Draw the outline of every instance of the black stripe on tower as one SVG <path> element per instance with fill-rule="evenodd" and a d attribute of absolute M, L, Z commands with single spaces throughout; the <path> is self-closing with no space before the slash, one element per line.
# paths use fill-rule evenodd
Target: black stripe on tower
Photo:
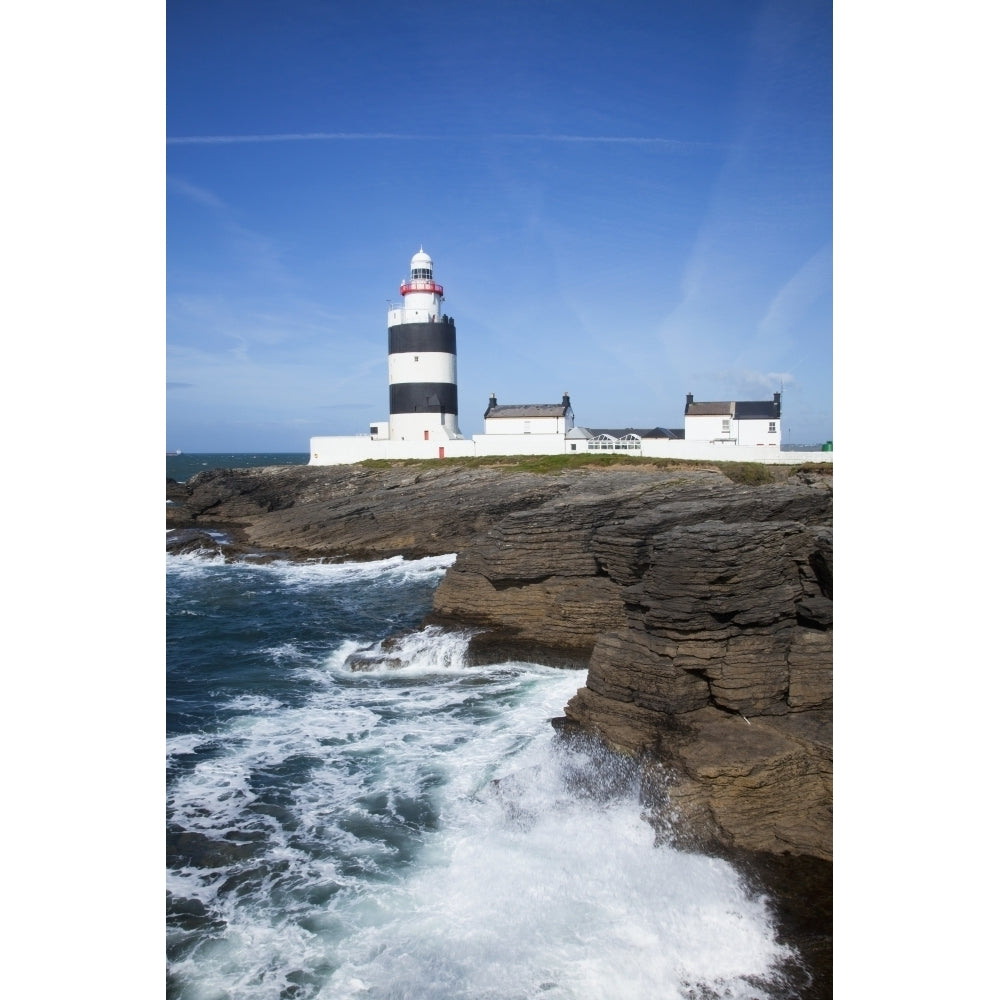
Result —
<path fill-rule="evenodd" d="M 426 382 L 424 383 L 402 383 L 390 385 L 390 414 L 417 413 L 428 413 L 457 415 L 457 386 L 453 383 Z"/>
<path fill-rule="evenodd" d="M 456 334 L 454 322 L 434 322 L 406 323 L 388 328 L 388 354 L 431 352 L 456 354 Z"/>

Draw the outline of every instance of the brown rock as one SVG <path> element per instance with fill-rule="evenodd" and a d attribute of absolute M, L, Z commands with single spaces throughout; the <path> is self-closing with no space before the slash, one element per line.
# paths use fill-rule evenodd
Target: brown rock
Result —
<path fill-rule="evenodd" d="M 545 476 L 507 468 L 430 463 L 413 466 L 290 467 L 205 472 L 174 492 L 173 525 L 198 529 L 223 525 L 238 543 L 231 553 L 251 547 L 296 558 L 360 559 L 459 553 L 436 593 L 428 623 L 476 629 L 471 656 L 589 664 L 586 685 L 566 706 L 566 725 L 597 734 L 611 747 L 644 758 L 651 773 L 665 776 L 671 810 L 658 819 L 671 836 L 755 851 L 804 853 L 828 859 L 831 847 L 832 568 L 832 476 L 820 472 L 792 473 L 782 481 L 750 487 L 735 484 L 718 470 L 691 465 L 664 470 L 641 464 L 577 469 Z"/>

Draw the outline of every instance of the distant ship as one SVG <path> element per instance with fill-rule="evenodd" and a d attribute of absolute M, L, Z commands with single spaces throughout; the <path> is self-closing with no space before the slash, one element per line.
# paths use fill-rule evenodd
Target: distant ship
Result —
<path fill-rule="evenodd" d="M 166 457 L 173 457 L 182 455 L 182 452 L 179 450 L 175 451 L 166 451 Z"/>

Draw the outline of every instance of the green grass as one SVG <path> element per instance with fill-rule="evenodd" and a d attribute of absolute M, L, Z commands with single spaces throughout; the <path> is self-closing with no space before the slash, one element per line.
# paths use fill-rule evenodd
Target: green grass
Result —
<path fill-rule="evenodd" d="M 671 468 L 679 468 L 702 465 L 704 463 L 694 463 L 681 460 L 644 458 L 619 454 L 593 454 L 588 453 L 528 456 L 510 456 L 502 460 L 504 465 L 509 465 L 521 471 L 543 474 L 552 474 L 580 468 L 605 468 L 617 466 L 638 466 L 662 469 Z M 477 460 L 484 462 L 489 465 L 489 459 Z"/>
<path fill-rule="evenodd" d="M 811 462 L 809 463 L 803 463 L 790 468 L 790 472 L 810 472 L 822 475 L 833 475 L 833 462 Z"/>
<path fill-rule="evenodd" d="M 719 470 L 734 483 L 753 486 L 774 483 L 775 477 L 772 468 L 764 464 L 752 462 L 723 462 L 718 465 Z"/>
<path fill-rule="evenodd" d="M 401 467 L 451 466 L 461 468 L 498 468 L 506 471 L 527 472 L 539 474 L 557 474 L 564 471 L 585 468 L 632 467 L 636 466 L 659 469 L 714 468 L 714 464 L 703 461 L 668 458 L 645 458 L 620 454 L 582 454 L 489 456 L 434 459 L 378 459 L 366 460 L 358 464 L 368 468 L 381 469 Z"/>
<path fill-rule="evenodd" d="M 832 463 L 806 463 L 796 466 L 770 466 L 754 462 L 715 462 L 669 458 L 645 458 L 621 454 L 583 454 L 489 456 L 434 459 L 393 459 L 367 460 L 358 464 L 371 469 L 385 469 L 400 467 L 450 466 L 460 468 L 497 468 L 505 471 L 552 475 L 581 468 L 642 467 L 662 470 L 715 469 L 732 481 L 741 485 L 763 485 L 779 481 L 775 474 L 775 469 L 781 469 L 783 479 L 793 471 L 805 470 L 832 475 Z"/>

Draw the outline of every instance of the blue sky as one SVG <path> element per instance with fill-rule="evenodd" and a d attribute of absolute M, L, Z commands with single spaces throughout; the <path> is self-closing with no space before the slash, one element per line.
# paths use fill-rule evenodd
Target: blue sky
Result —
<path fill-rule="evenodd" d="M 166 5 L 166 233 L 167 447 L 193 451 L 306 451 L 312 435 L 363 433 L 371 420 L 387 419 L 386 310 L 420 245 L 431 254 L 458 332 L 459 425 L 467 436 L 479 432 L 490 393 L 504 403 L 556 402 L 568 390 L 579 425 L 682 427 L 685 393 L 700 399 L 764 399 L 783 388 L 784 440 L 810 444 L 832 438 L 832 7 L 828 0 L 710 0 L 659 4 L 586 0 L 479 3 L 190 2 L 173 0 Z"/>

